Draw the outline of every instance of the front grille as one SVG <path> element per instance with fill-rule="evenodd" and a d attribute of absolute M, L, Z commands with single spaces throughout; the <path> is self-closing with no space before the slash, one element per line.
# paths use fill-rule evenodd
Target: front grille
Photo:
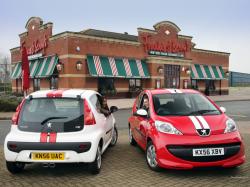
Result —
<path fill-rule="evenodd" d="M 180 158 L 184 160 L 195 162 L 209 162 L 220 161 L 231 157 L 237 154 L 240 150 L 241 143 L 239 142 L 237 143 L 224 144 L 210 145 L 170 145 L 166 146 L 167 150 L 176 157 Z M 224 155 L 214 156 L 202 156 L 194 157 L 193 154 L 193 149 L 197 149 L 198 148 L 224 148 Z"/>

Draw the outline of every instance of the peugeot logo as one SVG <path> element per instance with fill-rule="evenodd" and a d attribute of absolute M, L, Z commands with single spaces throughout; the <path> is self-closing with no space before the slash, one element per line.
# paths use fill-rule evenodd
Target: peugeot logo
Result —
<path fill-rule="evenodd" d="M 209 136 L 210 134 L 210 129 L 197 129 L 198 134 L 201 136 Z"/>
<path fill-rule="evenodd" d="M 52 126 L 52 123 L 47 123 L 47 126 L 50 130 Z"/>

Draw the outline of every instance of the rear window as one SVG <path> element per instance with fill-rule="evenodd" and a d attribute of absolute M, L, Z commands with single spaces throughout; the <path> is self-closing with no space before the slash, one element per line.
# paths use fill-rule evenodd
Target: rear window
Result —
<path fill-rule="evenodd" d="M 63 98 L 35 98 L 30 100 L 27 100 L 22 108 L 19 119 L 18 124 L 18 128 L 23 131 L 36 132 L 70 132 L 79 131 L 83 129 L 84 120 L 83 111 L 83 99 Z"/>

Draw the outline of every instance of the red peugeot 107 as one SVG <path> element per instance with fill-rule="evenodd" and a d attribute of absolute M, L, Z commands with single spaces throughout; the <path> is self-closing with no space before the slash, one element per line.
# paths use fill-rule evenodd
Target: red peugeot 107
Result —
<path fill-rule="evenodd" d="M 153 170 L 159 170 L 160 168 L 189 169 L 196 167 L 207 167 L 211 166 L 230 167 L 235 167 L 243 164 L 245 160 L 244 147 L 243 142 L 234 120 L 228 117 L 225 113 L 225 108 L 219 107 L 211 100 L 199 92 L 194 90 L 166 89 L 160 89 L 156 90 L 144 90 L 137 98 L 132 109 L 132 115 L 129 119 L 129 136 L 130 144 L 134 145 L 138 144 L 146 153 L 146 160 L 149 167 Z"/>

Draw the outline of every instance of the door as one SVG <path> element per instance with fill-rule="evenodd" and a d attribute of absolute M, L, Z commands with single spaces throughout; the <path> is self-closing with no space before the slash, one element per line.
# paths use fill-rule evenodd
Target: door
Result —
<path fill-rule="evenodd" d="M 168 64 L 164 65 L 164 74 L 165 84 L 165 88 L 179 88 L 180 86 L 180 66 L 178 65 L 173 65 Z"/>
<path fill-rule="evenodd" d="M 102 113 L 101 112 L 101 96 L 96 94 L 92 95 L 94 96 L 91 96 L 90 100 L 92 104 L 93 104 L 95 108 L 97 113 L 97 117 L 96 119 L 97 125 L 101 128 L 102 128 L 103 135 L 104 141 L 104 146 L 106 145 L 108 141 L 108 137 L 109 137 L 111 133 L 109 131 L 111 127 L 110 128 L 111 124 L 111 121 L 110 123 L 111 119 L 109 115 L 109 117 L 104 117 L 106 116 Z"/>
<path fill-rule="evenodd" d="M 134 127 L 134 131 L 133 133 L 134 137 L 139 145 L 143 148 L 145 148 L 146 144 L 146 131 L 145 126 L 147 126 L 149 117 L 142 117 L 137 115 L 135 116 Z M 146 98 L 149 102 L 149 98 L 147 94 L 143 94 L 139 101 L 138 102 L 138 109 L 145 109 L 144 106 L 144 101 Z M 148 111 L 147 111 L 149 115 L 147 116 L 150 116 L 150 111 L 148 108 Z"/>
<path fill-rule="evenodd" d="M 99 108 L 100 106 L 99 110 L 98 110 L 101 116 L 101 117 L 105 123 L 104 125 L 105 133 L 104 141 L 105 143 L 106 144 L 110 142 L 112 137 L 113 123 L 113 119 L 111 114 L 107 115 L 107 112 L 109 112 L 109 107 L 107 106 L 104 107 L 103 104 L 103 97 L 101 95 L 97 95 L 98 101 L 100 103 Z"/>

